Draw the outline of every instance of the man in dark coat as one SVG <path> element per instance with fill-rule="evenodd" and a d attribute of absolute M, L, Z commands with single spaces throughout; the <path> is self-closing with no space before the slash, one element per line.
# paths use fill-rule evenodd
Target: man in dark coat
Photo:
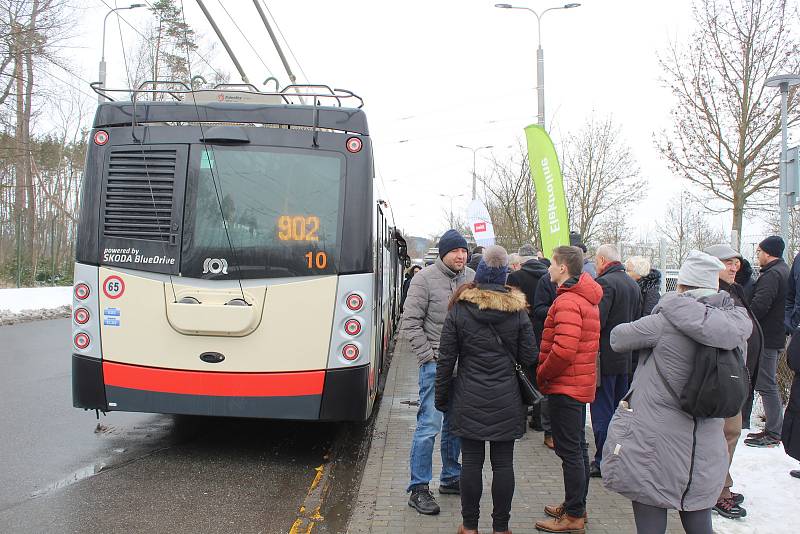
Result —
<path fill-rule="evenodd" d="M 755 284 L 750 304 L 751 309 L 760 323 L 764 337 L 764 350 L 759 363 L 759 368 L 755 389 L 761 394 L 766 420 L 764 431 L 749 434 L 744 444 L 755 447 L 771 447 L 779 445 L 782 425 L 782 404 L 777 385 L 777 366 L 779 353 L 785 346 L 786 338 L 784 320 L 786 298 L 788 290 L 789 268 L 782 258 L 785 246 L 783 239 L 778 236 L 770 236 L 763 240 L 757 248 L 757 257 L 761 268 L 759 277 Z"/>
<path fill-rule="evenodd" d="M 619 353 L 613 350 L 610 343 L 610 333 L 617 325 L 637 320 L 641 313 L 641 295 L 639 287 L 633 279 L 627 275 L 621 261 L 621 255 L 614 245 L 606 244 L 600 246 L 597 250 L 595 261 L 598 272 L 597 281 L 603 289 L 603 296 L 599 306 L 601 326 L 600 349 L 600 374 L 599 387 L 595 400 L 591 405 L 591 416 L 596 448 L 595 460 L 592 464 L 590 473 L 592 477 L 601 477 L 600 467 L 608 426 L 615 409 L 627 392 L 629 372 L 632 366 L 632 351 Z"/>
<path fill-rule="evenodd" d="M 541 278 L 547 274 L 547 267 L 536 258 L 534 254 L 527 254 L 522 257 L 531 257 L 524 262 L 519 270 L 509 273 L 507 281 L 507 285 L 519 288 L 525 294 L 528 305 L 528 312 L 532 325 L 535 319 L 533 309 L 537 287 Z M 520 251 L 530 252 L 521 248 Z M 541 341 L 537 336 L 537 343 Z"/>
<path fill-rule="evenodd" d="M 794 259 L 788 284 L 785 309 L 785 324 L 786 330 L 792 337 L 786 352 L 788 366 L 795 373 L 790 393 L 789 401 L 785 412 L 781 436 L 786 453 L 796 460 L 800 460 L 800 253 Z M 800 470 L 793 470 L 789 473 L 796 478 L 800 478 Z"/>
<path fill-rule="evenodd" d="M 477 267 L 480 262 L 484 248 L 483 246 L 477 246 L 473 248 L 473 249 L 468 262 L 466 266 L 475 271 Z"/>

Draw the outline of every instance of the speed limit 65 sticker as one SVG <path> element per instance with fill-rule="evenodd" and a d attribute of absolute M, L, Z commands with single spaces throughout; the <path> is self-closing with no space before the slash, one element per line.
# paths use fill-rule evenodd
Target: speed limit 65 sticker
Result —
<path fill-rule="evenodd" d="M 122 296 L 125 290 L 125 285 L 123 280 L 118 276 L 114 275 L 106 278 L 103 283 L 102 289 L 106 297 L 110 299 L 116 299 Z"/>

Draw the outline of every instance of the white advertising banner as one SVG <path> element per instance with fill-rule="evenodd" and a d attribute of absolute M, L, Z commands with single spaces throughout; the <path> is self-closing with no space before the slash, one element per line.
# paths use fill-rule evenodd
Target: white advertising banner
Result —
<path fill-rule="evenodd" d="M 471 202 L 467 209 L 467 218 L 473 235 L 477 245 L 485 246 L 495 245 L 495 236 L 493 226 L 487 209 L 481 201 L 476 199 Z"/>

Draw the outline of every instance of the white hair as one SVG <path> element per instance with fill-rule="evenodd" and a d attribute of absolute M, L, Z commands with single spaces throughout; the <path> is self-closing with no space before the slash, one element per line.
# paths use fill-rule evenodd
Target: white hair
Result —
<path fill-rule="evenodd" d="M 614 262 L 621 262 L 621 255 L 618 250 L 614 245 L 610 244 L 604 244 L 597 248 L 596 256 L 604 257 L 607 261 Z"/>
<path fill-rule="evenodd" d="M 514 264 L 520 264 L 521 262 L 521 258 L 519 254 L 517 253 L 513 253 L 509 255 L 508 256 L 508 263 L 509 265 Z"/>
<path fill-rule="evenodd" d="M 641 256 L 633 256 L 628 259 L 626 263 L 630 265 L 633 272 L 642 277 L 646 276 L 650 273 L 651 267 L 649 260 Z"/>

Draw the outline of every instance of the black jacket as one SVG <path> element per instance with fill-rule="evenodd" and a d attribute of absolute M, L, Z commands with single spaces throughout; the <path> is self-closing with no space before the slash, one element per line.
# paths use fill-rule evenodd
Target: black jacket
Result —
<path fill-rule="evenodd" d="M 550 307 L 554 301 L 557 295 L 557 289 L 555 284 L 551 281 L 549 272 L 541 277 L 535 294 L 533 306 L 533 317 L 532 324 L 537 343 L 541 343 L 542 334 L 544 329 L 544 324 Z"/>
<path fill-rule="evenodd" d="M 526 310 L 526 298 L 520 290 L 492 284 L 482 284 L 462 291 L 447 316 L 441 335 L 435 385 L 435 406 L 439 411 L 450 411 L 450 429 L 453 434 L 464 438 L 488 441 L 508 441 L 521 438 L 524 432 L 526 409 L 521 396 L 514 368 L 507 350 L 498 343 L 488 324 L 492 324 L 506 345 L 522 366 L 532 366 L 534 353 L 532 329 Z M 454 377 L 456 364 L 458 371 Z"/>
<path fill-rule="evenodd" d="M 601 286 L 603 290 L 603 297 L 599 305 L 601 327 L 600 346 L 601 375 L 629 374 L 632 367 L 632 355 L 631 351 L 619 353 L 612 349 L 610 343 L 610 334 L 614 327 L 620 324 L 632 322 L 639 319 L 642 310 L 641 293 L 638 285 L 625 271 L 625 267 L 618 262 L 614 262 L 598 275 L 596 280 Z"/>
<path fill-rule="evenodd" d="M 473 270 L 477 270 L 477 267 L 480 262 L 482 258 L 482 254 L 480 253 L 474 253 L 470 258 L 468 264 L 467 262 L 467 266 Z"/>
<path fill-rule="evenodd" d="M 640 289 L 642 300 L 640 318 L 651 314 L 653 309 L 660 299 L 661 277 L 661 272 L 652 268 L 650 273 L 636 281 Z"/>
<path fill-rule="evenodd" d="M 800 330 L 800 252 L 793 261 L 790 275 L 788 283 L 785 311 L 785 325 L 787 333 L 793 333 Z"/>
<path fill-rule="evenodd" d="M 745 296 L 748 302 L 749 302 L 752 297 L 755 281 L 753 277 L 753 268 L 749 261 L 743 258 L 739 258 L 741 265 L 735 276 L 735 283 L 741 286 L 744 291 Z"/>
<path fill-rule="evenodd" d="M 524 263 L 518 271 L 511 272 L 508 276 L 507 281 L 507 285 L 519 288 L 525 295 L 529 307 L 528 312 L 530 318 L 533 324 L 534 318 L 533 308 L 536 290 L 540 279 L 548 273 L 547 267 L 537 259 L 531 259 Z"/>
<path fill-rule="evenodd" d="M 784 321 L 785 304 L 788 290 L 789 268 L 783 259 L 776 259 L 760 269 L 760 276 L 756 282 L 750 302 L 751 309 L 761 325 L 764 336 L 764 346 L 768 349 L 784 349 L 786 339 Z"/>
<path fill-rule="evenodd" d="M 785 412 L 781 438 L 786 454 L 797 460 L 800 460 L 800 334 L 796 333 L 793 336 L 786 353 L 788 366 L 794 373 L 794 378 L 791 387 L 788 404 Z"/>
<path fill-rule="evenodd" d="M 754 386 L 757 377 L 758 367 L 764 347 L 764 339 L 762 330 L 760 324 L 751 309 L 747 301 L 744 290 L 738 283 L 730 284 L 720 279 L 719 289 L 725 291 L 730 294 L 734 301 L 736 306 L 745 308 L 753 324 L 753 331 L 747 341 L 746 365 L 750 374 L 751 386 Z"/>

